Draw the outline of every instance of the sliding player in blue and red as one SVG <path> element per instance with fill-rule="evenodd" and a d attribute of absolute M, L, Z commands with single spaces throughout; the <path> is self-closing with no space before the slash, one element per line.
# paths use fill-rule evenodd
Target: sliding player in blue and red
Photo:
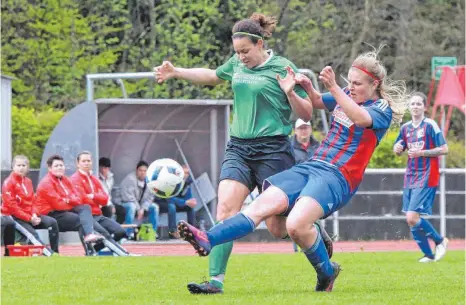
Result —
<path fill-rule="evenodd" d="M 439 156 L 448 154 L 448 147 L 442 132 L 435 121 L 425 117 L 426 97 L 423 93 L 415 92 L 409 102 L 409 109 L 411 114 L 412 120 L 402 125 L 400 132 L 393 148 L 396 155 L 401 155 L 404 151 L 408 151 L 408 158 L 407 167 L 404 178 L 403 201 L 402 211 L 406 214 L 406 219 L 414 239 L 424 255 L 418 262 L 425 263 L 432 262 L 440 260 L 445 254 L 447 249 L 448 239 L 442 236 L 437 232 L 429 221 L 421 216 L 426 215 L 431 215 L 436 192 L 439 182 Z M 436 244 L 434 255 L 427 239 L 431 238 Z"/>
<path fill-rule="evenodd" d="M 299 245 L 317 273 L 316 291 L 332 291 L 334 282 L 341 270 L 339 264 L 331 262 L 320 233 L 313 225 L 318 220 L 329 216 L 346 205 L 355 193 L 362 179 L 366 167 L 377 145 L 393 122 L 399 123 L 405 111 L 406 101 L 406 89 L 403 81 L 393 82 L 388 79 L 386 70 L 377 58 L 377 52 L 370 52 L 356 57 L 348 74 L 349 84 L 346 91 L 337 85 L 334 71 L 327 65 L 318 76 L 330 93 L 322 95 L 314 89 L 309 79 L 301 75 L 297 75 L 290 81 L 301 85 L 311 98 L 314 108 L 333 111 L 330 131 L 316 152 L 313 158 L 290 169 L 272 176 L 265 180 L 262 194 L 242 212 L 218 224 L 207 232 L 203 232 L 182 221 L 178 225 L 181 236 L 193 246 L 201 256 L 208 255 L 212 247 L 244 236 L 252 232 L 260 222 L 272 215 L 287 214 L 286 228 L 291 238 Z M 288 74 L 295 74 L 289 69 Z"/>

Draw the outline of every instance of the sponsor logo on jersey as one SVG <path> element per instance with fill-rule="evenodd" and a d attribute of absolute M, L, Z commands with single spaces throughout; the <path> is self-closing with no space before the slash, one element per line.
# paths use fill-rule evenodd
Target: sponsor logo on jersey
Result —
<path fill-rule="evenodd" d="M 419 142 L 408 143 L 408 149 L 411 150 L 415 151 L 422 150 L 424 147 L 425 142 L 423 141 L 417 141 Z"/>
<path fill-rule="evenodd" d="M 333 111 L 332 117 L 333 116 L 335 121 L 339 123 L 348 128 L 349 128 L 354 124 L 342 110 L 338 107 Z"/>

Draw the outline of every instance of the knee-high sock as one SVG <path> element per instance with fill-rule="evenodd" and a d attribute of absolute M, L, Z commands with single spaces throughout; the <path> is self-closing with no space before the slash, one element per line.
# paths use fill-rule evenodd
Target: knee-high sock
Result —
<path fill-rule="evenodd" d="M 439 234 L 428 220 L 423 218 L 420 218 L 420 226 L 423 230 L 427 238 L 431 238 L 436 244 L 438 244 L 442 243 L 443 239 L 443 237 Z"/>
<path fill-rule="evenodd" d="M 209 274 L 211 277 L 220 275 L 224 275 L 226 272 L 227 264 L 233 248 L 233 242 L 228 242 L 223 244 L 213 247 L 209 256 Z"/>
<path fill-rule="evenodd" d="M 334 274 L 334 270 L 331 264 L 326 248 L 319 231 L 317 230 L 318 234 L 317 238 L 313 246 L 312 246 L 304 252 L 307 258 L 314 268 L 316 270 L 318 278 L 324 279 L 330 277 Z"/>
<path fill-rule="evenodd" d="M 426 256 L 432 258 L 434 257 L 427 238 L 424 231 L 421 226 L 421 223 L 422 219 L 412 227 L 411 228 L 411 232 L 414 239 L 421 250 L 424 254 Z"/>
<path fill-rule="evenodd" d="M 208 231 L 207 234 L 210 244 L 214 246 L 238 239 L 245 236 L 254 231 L 255 227 L 255 224 L 252 219 L 242 213 L 238 213 L 238 214 L 225 220 L 220 222 Z"/>

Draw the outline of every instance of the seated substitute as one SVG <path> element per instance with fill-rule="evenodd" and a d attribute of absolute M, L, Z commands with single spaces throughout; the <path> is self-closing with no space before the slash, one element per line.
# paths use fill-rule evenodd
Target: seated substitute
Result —
<path fill-rule="evenodd" d="M 8 211 L 16 225 L 16 229 L 21 233 L 27 237 L 29 241 L 35 244 L 43 244 L 39 236 L 35 229 L 46 229 L 48 232 L 51 249 L 54 252 L 58 253 L 59 240 L 58 225 L 55 219 L 46 215 L 40 215 L 37 209 L 35 196 L 32 181 L 27 176 L 29 169 L 29 161 L 27 157 L 22 155 L 18 155 L 13 158 L 12 167 L 12 171 L 8 178 L 4 181 L 2 188 L 2 200 L 5 207 Z M 29 239 L 29 233 L 34 237 Z M 50 249 L 48 253 L 51 254 Z"/>
<path fill-rule="evenodd" d="M 154 195 L 152 195 L 147 187 L 146 178 L 145 180 L 148 167 L 148 163 L 144 161 L 139 161 L 136 167 L 136 171 L 128 174 L 123 180 L 120 185 L 122 201 L 122 204 L 126 211 L 125 224 L 140 224 L 147 221 L 147 217 L 155 232 L 157 232 L 159 213 L 159 207 L 154 201 Z M 132 228 L 127 230 L 128 236 L 133 234 Z"/>
<path fill-rule="evenodd" d="M 63 158 L 58 155 L 53 155 L 47 159 L 48 173 L 39 183 L 36 194 L 38 210 L 41 215 L 47 215 L 53 218 L 57 221 L 60 232 L 75 231 L 79 231 L 87 254 L 86 244 L 90 243 L 94 243 L 102 240 L 104 237 L 94 232 L 94 220 L 89 205 L 82 203 L 82 199 L 73 186 L 71 180 L 65 176 L 65 167 Z"/>
<path fill-rule="evenodd" d="M 102 215 L 101 207 L 106 206 L 108 202 L 108 196 L 104 190 L 102 184 L 96 177 L 92 175 L 92 158 L 91 153 L 87 151 L 83 151 L 77 155 L 77 171 L 71 176 L 71 180 L 75 188 L 80 194 L 82 199 L 82 203 L 90 206 L 93 217 L 95 221 L 94 228 L 97 232 L 104 236 L 107 242 L 102 242 L 98 243 L 93 247 L 98 252 L 106 246 L 108 246 L 110 250 L 121 256 L 127 256 L 129 253 L 116 242 L 127 236 L 125 230 L 114 220 Z"/>

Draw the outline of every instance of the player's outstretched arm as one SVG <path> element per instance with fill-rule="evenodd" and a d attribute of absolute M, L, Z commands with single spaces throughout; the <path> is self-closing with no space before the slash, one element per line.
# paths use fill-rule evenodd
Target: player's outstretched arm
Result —
<path fill-rule="evenodd" d="M 159 84 L 171 78 L 175 78 L 192 82 L 192 83 L 200 85 L 212 85 L 210 86 L 218 85 L 224 81 L 217 77 L 215 70 L 203 68 L 183 68 L 175 67 L 168 61 L 164 61 L 161 65 L 154 68 L 154 73 L 155 79 Z"/>
<path fill-rule="evenodd" d="M 330 66 L 326 66 L 319 75 L 319 79 L 323 82 L 325 86 L 329 91 L 343 110 L 344 112 L 353 123 L 360 127 L 368 127 L 372 126 L 373 121 L 371 116 L 367 110 L 361 107 L 348 96 L 338 85 L 335 80 L 335 74 L 333 70 Z"/>

